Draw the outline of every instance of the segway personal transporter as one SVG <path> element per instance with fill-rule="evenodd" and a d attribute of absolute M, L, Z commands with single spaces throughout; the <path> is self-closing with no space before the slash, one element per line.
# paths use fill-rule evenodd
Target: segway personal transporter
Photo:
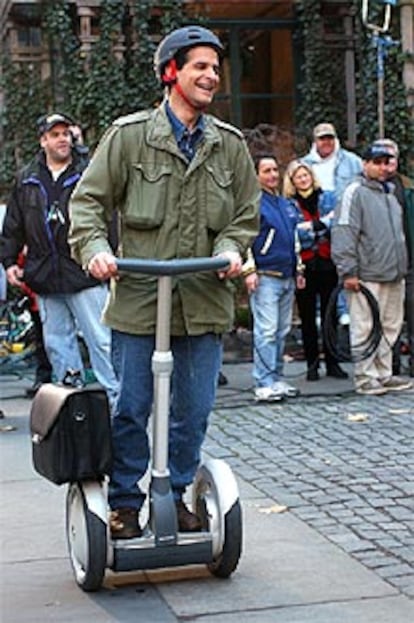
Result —
<path fill-rule="evenodd" d="M 153 431 L 149 513 L 148 523 L 141 537 L 125 540 L 111 540 L 108 522 L 107 479 L 103 478 L 77 481 L 69 484 L 66 502 L 66 522 L 68 549 L 76 582 L 85 591 L 95 591 L 101 587 L 107 567 L 115 572 L 119 572 L 198 564 L 205 564 L 214 576 L 228 578 L 235 569 L 241 554 L 242 532 L 241 508 L 237 483 L 229 466 L 220 459 L 208 459 L 199 467 L 193 484 L 192 507 L 202 522 L 202 532 L 178 532 L 176 512 L 168 471 L 168 445 L 170 384 L 174 360 L 170 348 L 170 331 L 172 276 L 193 272 L 216 271 L 228 267 L 227 259 L 217 258 L 178 259 L 166 261 L 157 260 L 123 259 L 117 260 L 118 270 L 156 275 L 158 279 L 158 295 L 155 350 L 152 359 L 154 386 Z"/>

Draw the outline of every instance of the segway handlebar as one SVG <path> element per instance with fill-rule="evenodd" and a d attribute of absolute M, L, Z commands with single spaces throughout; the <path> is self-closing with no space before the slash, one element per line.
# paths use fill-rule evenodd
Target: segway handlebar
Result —
<path fill-rule="evenodd" d="M 222 270 L 228 268 L 229 264 L 228 259 L 217 256 L 215 257 L 181 258 L 177 259 L 165 260 L 134 258 L 129 258 L 117 259 L 116 263 L 119 271 L 131 272 L 161 276 L 179 275 L 179 274 Z"/>

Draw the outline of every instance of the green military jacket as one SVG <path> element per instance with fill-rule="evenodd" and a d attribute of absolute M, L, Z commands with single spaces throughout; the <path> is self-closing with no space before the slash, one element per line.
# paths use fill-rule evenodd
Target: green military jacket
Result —
<path fill-rule="evenodd" d="M 96 252 L 111 251 L 108 241 L 108 228 L 117 210 L 119 247 L 117 253 L 119 257 L 166 259 L 211 256 L 224 251 L 238 251 L 242 256 L 258 232 L 258 210 L 260 193 L 253 164 L 240 130 L 206 114 L 204 138 L 190 164 L 178 148 L 163 104 L 157 109 L 140 112 L 118 119 L 105 134 L 72 197 L 70 242 L 74 258 L 85 267 Z M 232 326 L 234 300 L 232 283 L 227 280 L 219 280 L 216 273 L 197 273 L 174 278 L 172 305 L 172 335 L 199 335 L 207 332 L 222 333 Z M 143 275 L 122 274 L 119 280 L 112 281 L 109 300 L 104 315 L 105 323 L 120 331 L 142 335 L 154 333 L 156 316 L 156 277 Z"/>

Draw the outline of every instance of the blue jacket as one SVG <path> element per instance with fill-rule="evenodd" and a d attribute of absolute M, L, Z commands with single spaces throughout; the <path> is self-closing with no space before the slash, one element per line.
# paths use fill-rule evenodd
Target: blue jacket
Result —
<path fill-rule="evenodd" d="M 362 160 L 358 155 L 339 146 L 339 142 L 335 158 L 334 179 L 335 187 L 336 203 L 338 203 L 341 199 L 346 187 L 357 178 L 363 171 Z M 316 150 L 315 144 L 308 154 L 302 158 L 303 162 L 311 166 L 316 172 L 315 166 L 321 162 L 321 159 Z"/>
<path fill-rule="evenodd" d="M 260 202 L 260 231 L 252 246 L 252 251 L 258 272 L 270 272 L 281 278 L 289 278 L 295 276 L 297 259 L 295 252 L 295 230 L 298 218 L 297 210 L 287 200 L 279 196 L 263 191 Z"/>

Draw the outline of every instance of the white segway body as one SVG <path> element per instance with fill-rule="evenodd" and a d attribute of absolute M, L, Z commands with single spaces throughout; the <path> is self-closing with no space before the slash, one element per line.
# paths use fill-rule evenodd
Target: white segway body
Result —
<path fill-rule="evenodd" d="M 118 270 L 158 275 L 158 300 L 156 346 L 153 356 L 154 396 L 153 435 L 149 519 L 141 537 L 123 540 L 111 540 L 108 525 L 107 487 L 105 482 L 92 481 L 78 482 L 69 485 L 66 504 L 67 519 L 66 523 L 69 554 L 76 582 L 85 591 L 95 591 L 101 587 L 107 566 L 116 572 L 198 564 L 205 564 L 216 577 L 228 578 L 236 568 L 241 554 L 242 536 L 242 516 L 237 483 L 229 466 L 223 460 L 209 459 L 198 468 L 193 487 L 193 509 L 202 521 L 202 531 L 179 533 L 174 500 L 170 484 L 168 466 L 168 426 L 170 383 L 173 365 L 170 344 L 171 275 L 226 268 L 228 262 L 220 258 L 197 258 L 165 261 L 153 260 L 118 260 Z"/>

